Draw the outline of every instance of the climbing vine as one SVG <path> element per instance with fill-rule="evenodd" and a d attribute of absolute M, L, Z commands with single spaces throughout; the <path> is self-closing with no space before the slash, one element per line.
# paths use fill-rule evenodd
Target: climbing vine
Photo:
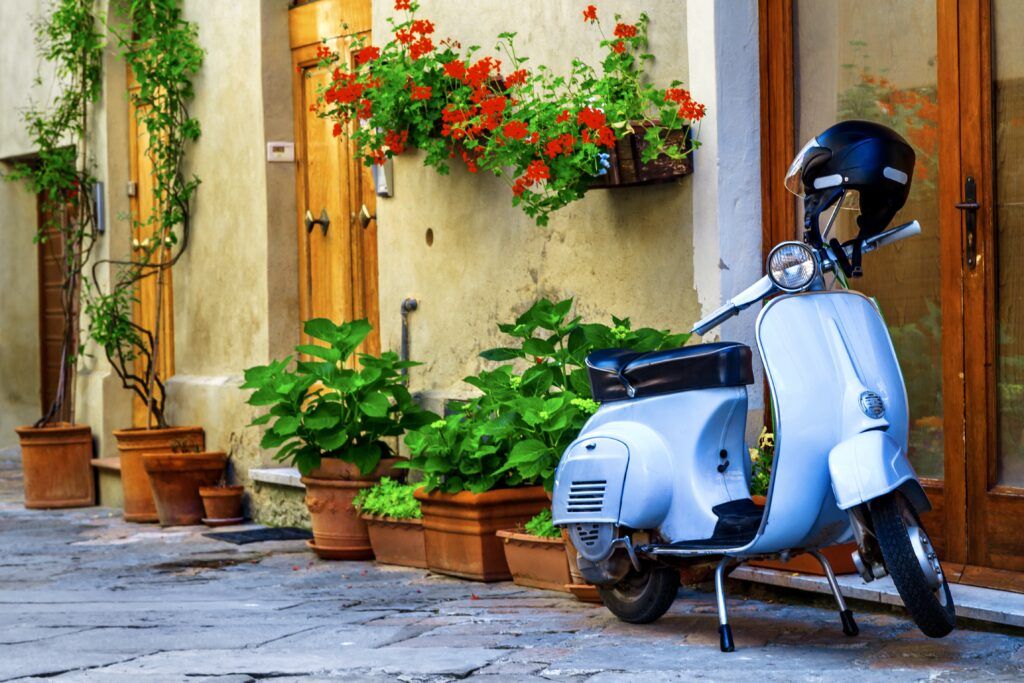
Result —
<path fill-rule="evenodd" d="M 133 219 L 132 257 L 125 260 L 103 260 L 94 265 L 88 308 L 91 338 L 101 347 L 124 385 L 147 404 L 147 426 L 166 427 L 164 378 L 159 375 L 158 361 L 165 331 L 161 324 L 164 287 L 168 286 L 167 275 L 188 247 L 191 224 L 191 205 L 200 181 L 183 170 L 186 153 L 201 134 L 199 121 L 189 114 L 188 105 L 195 95 L 192 80 L 201 67 L 204 53 L 198 42 L 197 25 L 184 19 L 179 0 L 124 0 L 122 7 L 127 24 L 111 30 L 138 86 L 129 93 L 139 128 L 147 145 L 145 152 L 152 165 L 153 214 Z M 155 277 L 156 314 L 153 329 L 144 328 L 133 319 L 132 310 L 140 282 Z M 114 267 L 112 286 L 104 291 L 97 273 L 100 264 L 109 264 Z"/>
<path fill-rule="evenodd" d="M 26 129 L 38 155 L 30 162 L 18 163 L 6 179 L 24 182 L 40 199 L 42 220 L 34 237 L 35 241 L 45 246 L 60 272 L 60 299 L 63 322 L 60 369 L 57 390 L 45 414 L 36 422 L 35 426 L 74 421 L 73 397 L 77 358 L 80 353 L 79 336 L 81 277 L 96 240 L 96 216 L 90 193 L 95 183 L 89 140 L 90 111 L 100 97 L 104 38 L 93 10 L 93 0 L 58 0 L 49 15 L 36 26 L 36 45 L 41 60 L 51 65 L 60 88 L 50 102 L 30 109 L 23 115 Z"/>

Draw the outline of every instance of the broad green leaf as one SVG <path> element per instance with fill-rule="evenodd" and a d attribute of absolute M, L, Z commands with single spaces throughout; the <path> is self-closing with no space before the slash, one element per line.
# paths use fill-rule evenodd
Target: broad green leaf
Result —
<path fill-rule="evenodd" d="M 362 398 L 359 404 L 360 410 L 368 416 L 381 418 L 386 416 L 391 406 L 391 404 L 386 395 L 380 392 L 374 392 Z"/>

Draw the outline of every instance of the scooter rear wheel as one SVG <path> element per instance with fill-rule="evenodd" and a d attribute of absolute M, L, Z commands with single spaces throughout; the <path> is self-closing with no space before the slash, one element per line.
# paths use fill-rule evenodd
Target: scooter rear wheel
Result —
<path fill-rule="evenodd" d="M 680 582 L 679 570 L 673 568 L 645 562 L 640 573 L 633 569 L 618 583 L 609 587 L 598 587 L 601 597 L 606 607 L 621 620 L 631 623 L 649 623 L 658 619 L 670 608 L 678 593 Z"/>
<path fill-rule="evenodd" d="M 952 595 L 933 548 L 913 508 L 902 494 L 894 491 L 871 502 L 871 515 L 876 535 L 886 566 L 910 616 L 925 635 L 936 638 L 942 637 L 954 630 L 956 617 Z"/>

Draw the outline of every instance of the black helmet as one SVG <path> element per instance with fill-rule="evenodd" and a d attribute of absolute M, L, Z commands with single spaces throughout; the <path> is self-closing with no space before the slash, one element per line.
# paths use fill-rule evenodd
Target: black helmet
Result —
<path fill-rule="evenodd" d="M 797 155 L 787 172 L 786 187 L 792 192 L 804 198 L 805 220 L 804 240 L 815 247 L 823 246 L 818 217 L 849 191 L 856 191 L 860 206 L 851 206 L 850 197 L 844 198 L 844 207 L 859 208 L 857 237 L 844 245 L 834 238 L 829 242 L 837 259 L 847 276 L 860 276 L 860 256 L 862 241 L 883 231 L 905 202 L 909 193 L 915 160 L 915 153 L 909 144 L 893 130 L 873 122 L 852 120 L 835 124 L 808 142 Z M 842 247 L 850 244 L 854 247 L 852 263 L 848 262 Z"/>

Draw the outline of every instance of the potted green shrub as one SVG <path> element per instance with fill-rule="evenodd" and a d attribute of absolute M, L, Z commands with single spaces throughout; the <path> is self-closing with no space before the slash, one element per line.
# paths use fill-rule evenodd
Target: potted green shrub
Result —
<path fill-rule="evenodd" d="M 306 321 L 303 332 L 316 343 L 296 346 L 309 360 L 287 358 L 247 369 L 243 389 L 253 390 L 247 403 L 269 411 L 253 420 L 251 425 L 266 425 L 260 446 L 276 450 L 275 459 L 293 463 L 303 475 L 314 538 L 310 546 L 323 559 L 370 559 L 374 556 L 365 522 L 352 504 L 357 494 L 391 472 L 397 460 L 392 442 L 407 430 L 418 428 L 438 418 L 420 409 L 406 389 L 401 371 L 418 363 L 400 360 L 395 352 L 385 352 L 378 356 L 359 354 L 357 364 L 353 354 L 373 328 L 365 319 L 339 324 L 323 318 Z"/>
<path fill-rule="evenodd" d="M 40 57 L 52 67 L 61 87 L 45 106 L 28 110 L 24 115 L 25 129 L 38 156 L 31 162 L 19 162 L 5 179 L 24 182 L 26 188 L 39 197 L 40 222 L 34 236 L 49 265 L 55 268 L 60 278 L 59 300 L 62 317 L 59 367 L 56 388 L 44 413 L 33 425 L 16 428 L 21 447 L 25 507 L 30 508 L 68 508 L 94 505 L 95 493 L 91 464 L 93 449 L 92 431 L 88 425 L 75 424 L 74 395 L 77 359 L 80 354 L 80 297 L 83 273 L 97 238 L 95 207 L 91 195 L 96 180 L 92 174 L 94 165 L 89 124 L 102 88 L 103 39 L 91 0 L 59 0 L 37 26 L 36 42 Z"/>
<path fill-rule="evenodd" d="M 514 46 L 515 32 L 497 35 L 499 58 L 478 55 L 479 46 L 462 47 L 455 41 L 437 38 L 433 22 L 417 17 L 418 3 L 401 0 L 395 6 L 407 12 L 389 21 L 392 35 L 380 48 L 358 40 L 341 55 L 324 46 L 320 48 L 321 65 L 330 76 L 314 105 L 317 113 L 333 122 L 335 136 L 350 136 L 367 166 L 416 148 L 424 153 L 424 164 L 448 174 L 450 157 L 461 158 L 469 172 L 487 171 L 507 182 L 513 203 L 542 226 L 551 213 L 578 199 L 599 183 L 604 187 L 670 180 L 693 171 L 689 156 L 698 143 L 690 129 L 705 116 L 705 109 L 675 80 L 667 87 L 655 87 L 644 72 L 654 56 L 647 52 L 648 17 L 644 14 L 631 24 L 616 16 L 611 35 L 605 34 L 593 5 L 582 12 L 582 27 L 592 31 L 605 54 L 598 69 L 575 58 L 564 68 L 553 69 L 530 62 Z"/>
<path fill-rule="evenodd" d="M 377 562 L 421 568 L 427 567 L 421 508 L 419 501 L 414 497 L 415 486 L 401 483 L 389 477 L 383 477 L 379 483 L 358 493 L 353 503 L 367 525 L 371 545 Z"/>
<path fill-rule="evenodd" d="M 496 535 L 503 540 L 505 556 L 515 584 L 548 590 L 568 592 L 571 582 L 568 560 L 561 531 L 552 524 L 552 516 L 550 508 L 545 508 L 520 528 L 498 531 Z"/>

